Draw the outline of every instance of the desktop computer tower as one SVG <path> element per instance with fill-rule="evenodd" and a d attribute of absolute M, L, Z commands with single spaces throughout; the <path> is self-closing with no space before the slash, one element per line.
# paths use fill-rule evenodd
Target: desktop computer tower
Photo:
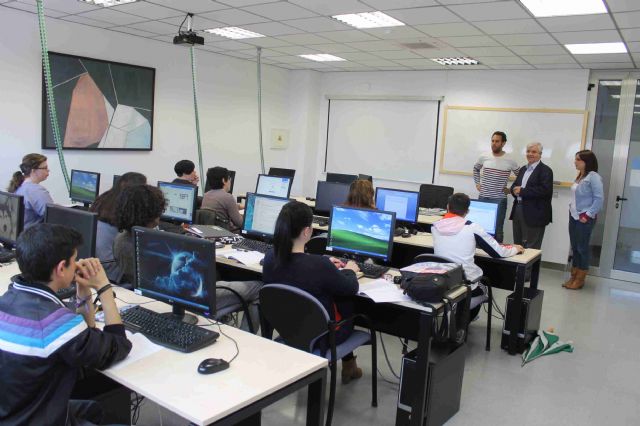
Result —
<path fill-rule="evenodd" d="M 523 353 L 529 343 L 535 336 L 539 330 L 544 291 L 526 287 L 524 289 L 518 329 L 517 342 L 517 349 L 518 353 Z M 506 309 L 501 341 L 501 349 L 508 349 L 508 341 L 509 331 L 505 328 L 511 315 L 513 315 L 513 306 L 514 292 L 507 296 L 506 305 Z"/>
<path fill-rule="evenodd" d="M 425 426 L 438 426 L 442 425 L 458 412 L 460 405 L 462 385 L 464 370 L 466 345 L 437 344 L 433 343 L 430 352 L 427 379 L 427 392 L 425 408 L 425 420 L 421 423 Z M 421 380 L 416 375 L 416 350 L 408 353 L 403 357 L 398 395 L 396 425 L 409 425 L 410 421 L 411 407 L 416 390 L 417 380 Z"/>

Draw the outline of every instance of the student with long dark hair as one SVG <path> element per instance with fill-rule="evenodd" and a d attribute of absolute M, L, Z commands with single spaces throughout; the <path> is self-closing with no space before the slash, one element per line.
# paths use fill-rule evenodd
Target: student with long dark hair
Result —
<path fill-rule="evenodd" d="M 41 154 L 32 153 L 24 156 L 19 167 L 21 171 L 16 171 L 13 175 L 8 187 L 8 192 L 23 196 L 25 208 L 24 217 L 24 227 L 25 229 L 35 224 L 43 222 L 46 211 L 46 205 L 54 203 L 47 189 L 39 183 L 47 179 L 49 175 L 49 168 L 47 162 L 47 157 Z"/>
<path fill-rule="evenodd" d="M 312 234 L 312 223 L 313 215 L 309 205 L 296 201 L 291 201 L 284 206 L 277 218 L 272 249 L 265 255 L 263 270 L 264 283 L 279 283 L 293 286 L 308 292 L 319 300 L 328 312 L 331 319 L 339 321 L 353 312 L 352 304 L 343 297 L 355 295 L 359 289 L 356 273 L 359 269 L 356 263 L 351 261 L 345 264 L 336 259 L 305 253 L 304 249 Z M 355 357 L 351 352 L 342 359 L 342 382 L 347 383 L 362 376 L 362 371 L 357 365 Z M 345 341 L 353 331 L 353 323 L 346 323 L 336 330 L 336 344 Z M 321 349 L 326 349 L 327 341 L 322 341 L 318 344 Z"/>
<path fill-rule="evenodd" d="M 591 150 L 581 150 L 576 153 L 574 161 L 578 174 L 571 188 L 572 196 L 569 207 L 569 233 L 572 251 L 572 261 L 571 278 L 563 284 L 564 288 L 575 290 L 581 289 L 584 285 L 589 266 L 590 249 L 589 244 L 592 231 L 598 214 L 603 207 L 604 194 L 602 178 L 597 172 L 598 168 L 597 158 Z"/>
<path fill-rule="evenodd" d="M 94 212 L 98 214 L 98 219 L 96 241 L 96 257 L 100 259 L 110 281 L 115 283 L 122 273 L 114 259 L 113 248 L 114 241 L 118 233 L 118 229 L 116 221 L 117 211 L 117 198 L 122 192 L 124 188 L 133 185 L 142 185 L 147 183 L 147 179 L 143 174 L 135 172 L 129 172 L 122 175 L 114 187 L 100 195 L 91 206 L 90 211 Z"/>

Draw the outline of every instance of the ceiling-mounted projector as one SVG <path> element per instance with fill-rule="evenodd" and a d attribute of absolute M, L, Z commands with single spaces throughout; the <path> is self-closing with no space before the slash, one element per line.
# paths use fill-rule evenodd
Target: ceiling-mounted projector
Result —
<path fill-rule="evenodd" d="M 173 38 L 173 43 L 177 45 L 185 44 L 192 45 L 204 45 L 204 37 L 198 36 L 195 32 L 191 31 L 182 31 Z"/>

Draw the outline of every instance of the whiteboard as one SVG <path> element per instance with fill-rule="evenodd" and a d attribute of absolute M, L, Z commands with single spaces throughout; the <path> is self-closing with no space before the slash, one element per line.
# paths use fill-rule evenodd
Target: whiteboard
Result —
<path fill-rule="evenodd" d="M 447 106 L 444 112 L 444 128 L 440 156 L 440 173 L 472 175 L 473 166 L 482 153 L 490 152 L 490 139 L 494 131 L 505 131 L 508 140 L 504 150 L 511 154 L 512 158 L 522 165 L 526 163 L 526 144 L 533 142 L 539 142 L 543 145 L 542 162 L 550 166 L 554 173 L 554 184 L 569 186 L 575 180 L 576 172 L 573 161 L 577 151 L 582 150 L 585 144 L 588 111 L 582 110 L 466 107 L 462 106 Z"/>
<path fill-rule="evenodd" d="M 438 119 L 439 100 L 373 99 L 330 99 L 327 129 L 325 172 L 334 172 L 350 174 L 366 174 L 378 179 L 383 179 L 416 182 L 432 182 L 434 166 Z"/>

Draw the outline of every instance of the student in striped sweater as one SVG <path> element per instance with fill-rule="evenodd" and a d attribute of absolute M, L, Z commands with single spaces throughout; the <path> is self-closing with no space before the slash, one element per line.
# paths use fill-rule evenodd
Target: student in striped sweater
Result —
<path fill-rule="evenodd" d="M 504 234 L 503 228 L 507 207 L 507 195 L 509 192 L 507 188 L 507 181 L 512 172 L 516 177 L 519 169 L 516 161 L 511 158 L 503 149 L 507 141 L 507 137 L 505 133 L 501 131 L 497 131 L 493 133 L 491 140 L 491 153 L 482 154 L 474 166 L 473 171 L 474 181 L 479 192 L 479 199 L 494 202 L 499 204 L 495 238 L 498 242 L 502 242 Z"/>

